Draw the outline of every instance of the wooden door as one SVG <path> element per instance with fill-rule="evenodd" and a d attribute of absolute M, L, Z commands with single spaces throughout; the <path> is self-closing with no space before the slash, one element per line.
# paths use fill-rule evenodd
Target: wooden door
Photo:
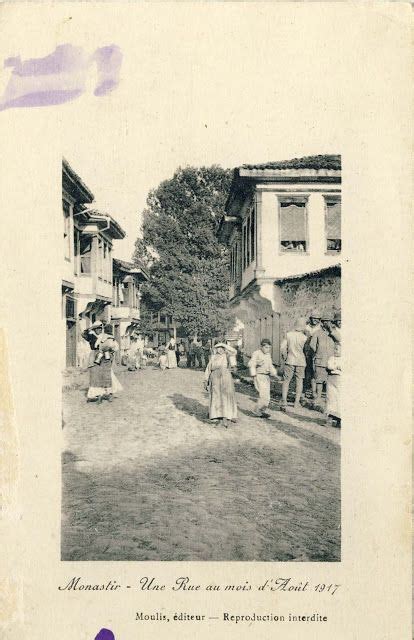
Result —
<path fill-rule="evenodd" d="M 76 323 L 71 320 L 66 320 L 66 367 L 76 367 Z"/>

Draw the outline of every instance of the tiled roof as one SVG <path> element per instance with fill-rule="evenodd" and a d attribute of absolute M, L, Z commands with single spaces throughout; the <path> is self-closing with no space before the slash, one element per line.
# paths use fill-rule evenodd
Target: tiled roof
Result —
<path fill-rule="evenodd" d="M 75 188 L 78 192 L 82 202 L 91 203 L 94 199 L 94 195 L 79 176 L 74 170 L 66 159 L 62 157 L 62 167 L 63 181 L 65 178 L 65 174 L 69 178 L 68 183 L 68 188 L 71 184 L 71 188 Z"/>
<path fill-rule="evenodd" d="M 146 268 L 142 264 L 139 260 L 134 263 L 119 259 L 120 258 L 114 258 L 114 264 L 119 268 L 127 272 L 136 272 L 141 271 L 148 280 L 149 276 Z"/>
<path fill-rule="evenodd" d="M 273 281 L 278 284 L 298 280 L 306 279 L 310 277 L 316 277 L 322 275 L 330 275 L 328 274 L 336 275 L 341 273 L 341 265 L 342 264 L 338 263 L 333 265 L 316 270 L 299 274 L 277 278 Z"/>
<path fill-rule="evenodd" d="M 118 238 L 121 239 L 125 237 L 125 232 L 116 220 L 109 214 L 98 210 L 93 208 L 84 208 L 84 213 L 93 218 L 100 218 L 104 221 L 105 220 L 109 220 Z"/>
<path fill-rule="evenodd" d="M 245 164 L 240 168 L 247 169 L 312 169 L 316 170 L 321 169 L 341 170 L 341 155 L 315 155 L 313 156 L 307 156 L 284 161 L 276 161 L 259 164 Z"/>

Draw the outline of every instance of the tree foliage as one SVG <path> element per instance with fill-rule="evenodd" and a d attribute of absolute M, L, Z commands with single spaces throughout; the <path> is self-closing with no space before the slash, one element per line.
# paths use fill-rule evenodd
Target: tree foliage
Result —
<path fill-rule="evenodd" d="M 227 249 L 219 243 L 215 233 L 218 220 L 223 214 L 231 179 L 231 172 L 215 165 L 210 167 L 193 167 L 179 168 L 171 179 L 165 181 L 149 193 L 146 207 L 143 213 L 142 236 L 136 240 L 133 260 L 142 262 L 149 268 L 150 282 L 144 288 L 144 304 L 149 308 L 174 316 L 175 321 L 189 334 L 208 335 L 224 332 L 231 320 L 228 308 L 228 294 L 229 278 Z"/>

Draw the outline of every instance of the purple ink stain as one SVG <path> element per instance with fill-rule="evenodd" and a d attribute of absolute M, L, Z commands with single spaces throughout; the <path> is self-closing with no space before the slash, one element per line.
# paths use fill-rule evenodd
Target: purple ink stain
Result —
<path fill-rule="evenodd" d="M 12 68 L 12 73 L 4 93 L 0 101 L 0 111 L 10 108 L 23 107 L 37 107 L 61 104 L 71 101 L 81 96 L 85 91 L 87 75 L 92 65 L 96 63 L 98 77 L 94 95 L 100 97 L 114 90 L 119 85 L 119 78 L 122 61 L 122 53 L 118 45 L 111 45 L 99 48 L 90 56 L 86 55 L 81 47 L 75 47 L 69 44 L 58 45 L 53 53 L 43 58 L 34 58 L 22 62 L 20 56 L 7 58 L 4 63 L 5 67 Z"/>
<path fill-rule="evenodd" d="M 118 86 L 119 82 L 119 77 L 122 60 L 122 54 L 120 48 L 115 45 L 98 48 L 93 55 L 92 58 L 97 63 L 98 75 L 98 84 L 94 91 L 94 96 L 100 96 L 105 95 Z"/>
<path fill-rule="evenodd" d="M 108 629 L 104 628 L 102 628 L 97 635 L 96 634 L 95 640 L 115 640 L 115 637 L 112 631 Z"/>

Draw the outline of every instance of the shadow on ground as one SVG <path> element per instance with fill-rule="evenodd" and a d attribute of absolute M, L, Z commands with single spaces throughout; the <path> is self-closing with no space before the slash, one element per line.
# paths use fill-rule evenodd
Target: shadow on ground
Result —
<path fill-rule="evenodd" d="M 134 459 L 120 466 L 90 468 L 72 452 L 66 450 L 62 459 L 63 483 L 62 560 L 71 561 L 103 560 L 236 561 L 340 561 L 339 448 L 324 440 L 322 448 L 318 437 L 275 421 L 268 421 L 277 428 L 311 445 L 303 447 L 265 441 L 258 435 L 242 442 L 235 439 L 207 442 L 162 458 Z M 177 407 L 204 422 L 205 407 L 193 399 L 175 393 L 172 397 Z"/>
<path fill-rule="evenodd" d="M 169 396 L 168 397 L 172 402 L 177 409 L 187 414 L 196 418 L 200 422 L 209 424 L 208 413 L 206 406 L 202 404 L 197 400 L 193 398 L 187 397 L 181 394 L 176 393 Z"/>

